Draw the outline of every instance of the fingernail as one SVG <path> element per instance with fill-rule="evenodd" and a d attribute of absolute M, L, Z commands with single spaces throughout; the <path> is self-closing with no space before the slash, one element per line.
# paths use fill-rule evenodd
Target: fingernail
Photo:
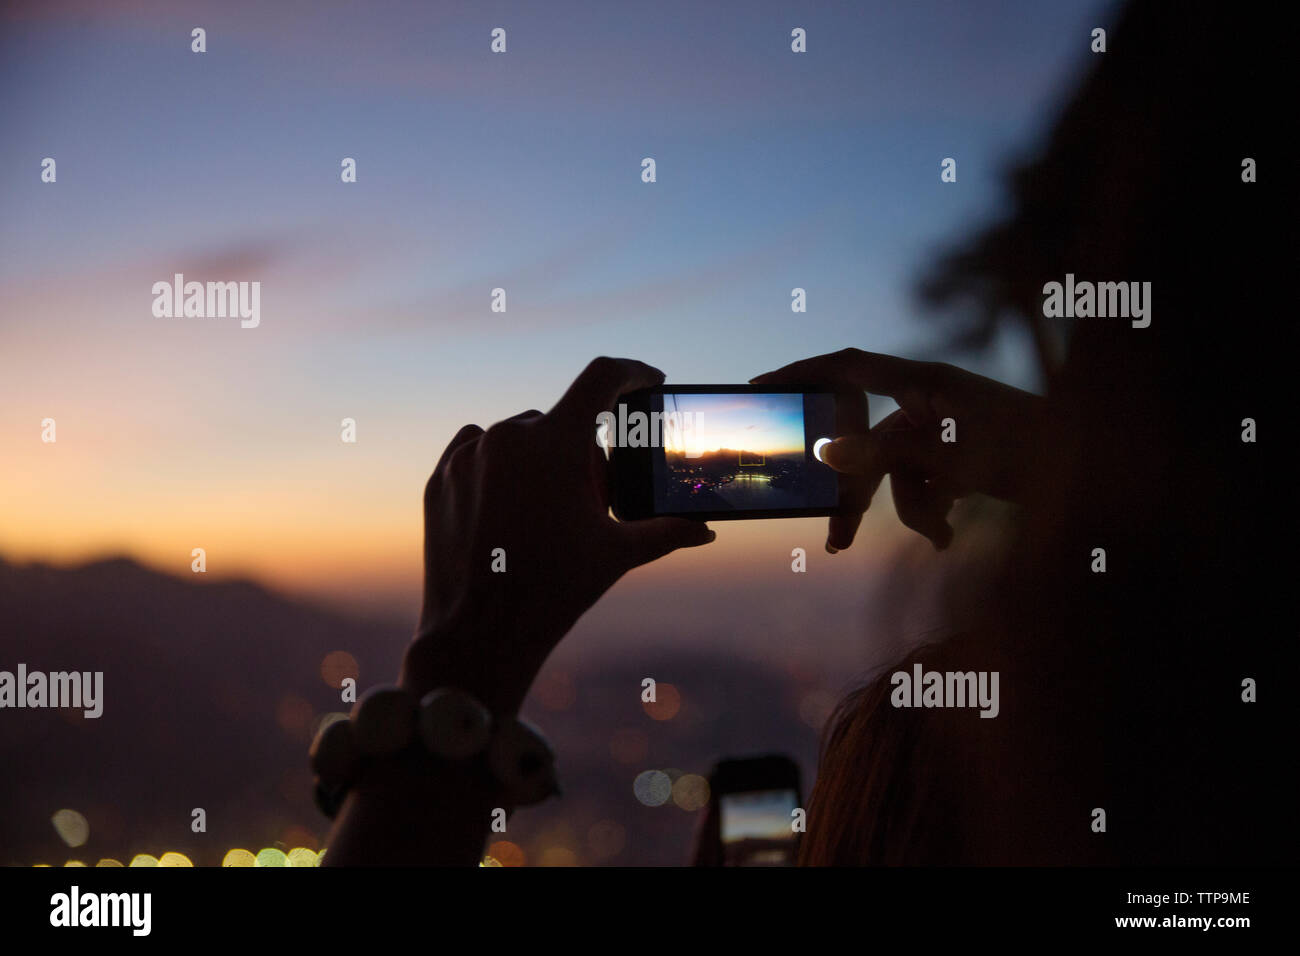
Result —
<path fill-rule="evenodd" d="M 828 553 L 833 555 L 838 553 L 838 549 L 834 547 L 828 538 L 825 545 L 825 549 Z"/>
<path fill-rule="evenodd" d="M 716 540 L 716 532 L 709 528 L 704 538 L 705 543 L 710 543 Z"/>

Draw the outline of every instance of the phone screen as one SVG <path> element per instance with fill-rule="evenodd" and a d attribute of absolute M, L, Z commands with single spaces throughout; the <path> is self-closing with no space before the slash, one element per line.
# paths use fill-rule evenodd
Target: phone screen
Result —
<path fill-rule="evenodd" d="M 724 793 L 719 797 L 720 827 L 724 866 L 786 866 L 794 864 L 795 848 L 792 811 L 797 807 L 797 793 L 792 788 Z"/>
<path fill-rule="evenodd" d="M 821 445 L 835 434 L 835 396 L 829 392 L 765 391 L 675 391 L 667 387 L 650 396 L 651 412 L 662 414 L 663 437 L 651 453 L 654 513 L 731 516 L 828 511 L 838 506 L 838 475 L 816 456 Z"/>

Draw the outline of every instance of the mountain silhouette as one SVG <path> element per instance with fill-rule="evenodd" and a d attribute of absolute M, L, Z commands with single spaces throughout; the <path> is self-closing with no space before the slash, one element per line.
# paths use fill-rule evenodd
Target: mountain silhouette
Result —
<path fill-rule="evenodd" d="M 103 716 L 88 720 L 78 709 L 0 709 L 0 752 L 7 783 L 0 795 L 0 865 L 131 859 L 137 853 L 183 852 L 197 865 L 218 865 L 229 848 L 322 846 L 329 823 L 312 805 L 306 752 L 315 723 L 324 714 L 349 708 L 321 675 L 321 660 L 332 651 L 346 651 L 357 660 L 359 689 L 392 681 L 410 630 L 400 623 L 356 619 L 276 594 L 252 582 L 175 578 L 120 557 L 69 568 L 0 562 L 0 671 L 103 671 Z M 788 752 L 808 771 L 815 756 L 816 731 L 800 718 L 800 695 L 811 689 L 780 670 L 718 652 L 655 648 L 647 635 L 629 635 L 643 645 L 632 661 L 619 654 L 547 665 L 525 710 L 557 747 L 564 797 L 520 812 L 509 822 L 509 839 L 527 851 L 527 861 L 670 865 L 688 862 L 698 815 L 673 804 L 647 808 L 636 800 L 632 784 L 638 774 L 651 769 L 706 775 L 716 757 L 773 750 Z M 655 720 L 641 701 L 641 681 L 648 674 L 680 691 L 682 706 L 673 719 Z M 86 816 L 91 833 L 84 846 L 68 847 L 55 830 L 50 818 L 65 807 Z M 633 741 L 634 758 L 615 759 L 618 741 Z M 206 833 L 190 829 L 196 807 L 206 813 Z"/>
<path fill-rule="evenodd" d="M 89 720 L 78 710 L 0 709 L 0 749 L 9 783 L 0 797 L 0 864 L 128 858 L 136 852 L 184 851 L 196 862 L 218 863 L 228 848 L 273 846 L 294 825 L 323 836 L 323 820 L 312 807 L 305 753 L 312 730 L 310 716 L 349 709 L 321 676 L 321 661 L 329 651 L 346 650 L 360 663 L 360 687 L 387 680 L 408 636 L 394 626 L 378 626 L 288 600 L 247 581 L 208 582 L 167 576 L 122 557 L 65 569 L 39 564 L 17 566 L 0 559 L 0 669 L 14 672 L 21 661 L 30 671 L 103 671 L 103 715 Z M 90 821 L 90 840 L 81 848 L 67 848 L 49 823 L 53 812 L 73 808 Z M 207 833 L 191 832 L 192 810 L 205 810 Z"/>

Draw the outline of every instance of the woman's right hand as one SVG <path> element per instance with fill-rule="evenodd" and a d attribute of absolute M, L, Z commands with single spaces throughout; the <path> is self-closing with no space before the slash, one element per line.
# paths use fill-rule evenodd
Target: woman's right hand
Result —
<path fill-rule="evenodd" d="M 756 384 L 819 384 L 888 396 L 898 402 L 901 408 L 868 431 L 842 435 L 821 451 L 823 460 L 838 471 L 855 477 L 850 496 L 862 511 L 831 519 L 826 550 L 842 550 L 851 544 L 873 490 L 888 473 L 899 520 L 943 549 L 951 542 L 952 530 L 945 519 L 955 499 L 975 491 L 1010 501 L 1021 500 L 1029 482 L 1030 462 L 1043 437 L 1044 398 L 946 364 L 914 361 L 850 348 L 793 363 L 750 380 Z M 944 442 L 945 432 L 956 440 Z"/>

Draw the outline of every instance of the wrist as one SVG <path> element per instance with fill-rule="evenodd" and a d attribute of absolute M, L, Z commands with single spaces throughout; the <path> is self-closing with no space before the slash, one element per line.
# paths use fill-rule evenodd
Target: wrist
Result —
<path fill-rule="evenodd" d="M 553 749 L 537 729 L 513 717 L 491 717 L 484 704 L 460 688 L 444 687 L 416 702 L 410 689 L 376 686 L 363 695 L 351 719 L 332 723 L 317 735 L 310 752 L 318 807 L 330 818 L 343 811 L 330 845 L 341 862 L 418 862 L 471 863 L 481 856 L 490 807 L 512 811 L 516 806 L 531 805 L 558 793 Z"/>
<path fill-rule="evenodd" d="M 429 691 L 444 686 L 458 687 L 474 695 L 496 716 L 516 716 L 546 656 L 537 638 L 521 629 L 511 628 L 503 621 L 489 623 L 478 617 L 451 615 L 422 627 L 406 650 L 398 684 L 419 698 Z"/>

